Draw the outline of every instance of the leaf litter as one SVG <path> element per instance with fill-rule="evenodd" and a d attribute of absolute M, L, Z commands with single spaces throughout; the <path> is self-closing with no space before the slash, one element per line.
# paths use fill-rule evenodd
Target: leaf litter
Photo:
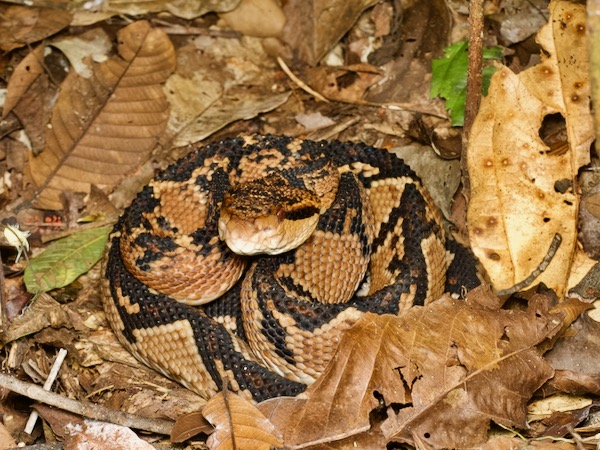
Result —
<path fill-rule="evenodd" d="M 441 56 L 447 44 L 441 36 L 451 25 L 434 1 L 400 12 L 389 2 L 337 1 L 328 14 L 338 11 L 336 27 L 323 27 L 318 19 L 327 2 L 287 2 L 284 8 L 269 0 L 243 0 L 245 11 L 264 11 L 265 27 L 236 17 L 237 2 L 200 2 L 192 8 L 169 2 L 109 2 L 104 12 L 93 17 L 72 3 L 73 13 L 17 6 L 5 7 L 3 20 L 11 22 L 0 37 L 5 63 L 14 65 L 2 114 L 19 116 L 30 141 L 13 133 L 1 140 L 0 162 L 7 171 L 9 184 L 0 193 L 4 221 L 17 221 L 31 234 L 32 262 L 15 261 L 16 251 L 2 249 L 4 273 L 11 277 L 1 311 L 18 310 L 26 297 L 21 271 L 40 284 L 34 291 L 46 290 L 19 316 L 3 321 L 4 366 L 20 378 L 42 383 L 57 349 L 67 347 L 69 364 L 60 373 L 59 393 L 149 418 L 177 420 L 171 439 L 198 449 L 198 432 L 208 436 L 209 448 L 383 448 L 387 446 L 511 448 L 525 441 L 514 437 L 517 429 L 527 437 L 569 436 L 580 445 L 589 445 L 573 428 L 594 418 L 594 395 L 600 394 L 594 344 L 600 332 L 592 316 L 582 313 L 591 306 L 572 299 L 557 305 L 553 292 L 537 288 L 504 302 L 483 287 L 462 301 L 445 298 L 397 317 L 367 315 L 346 334 L 325 373 L 302 396 L 252 404 L 226 391 L 208 402 L 136 362 L 117 342 L 106 324 L 97 289 L 98 267 L 88 270 L 98 252 L 62 284 L 44 284 L 43 271 L 52 280 L 73 261 L 78 245 L 45 262 L 41 242 L 59 231 L 75 232 L 79 219 L 114 217 L 114 205 L 126 204 L 156 167 L 163 167 L 185 153 L 189 142 L 255 132 L 358 140 L 389 148 L 410 144 L 423 153 L 434 135 L 453 134 L 443 104 L 428 97 L 432 58 Z M 538 33 L 543 58 L 517 74 L 499 66 L 471 136 L 468 158 L 471 193 L 468 222 L 472 243 L 489 272 L 495 289 L 505 288 L 529 276 L 547 251 L 547 238 L 559 232 L 564 242 L 540 278 L 563 300 L 573 259 L 572 286 L 585 274 L 591 263 L 582 251 L 571 255 L 576 242 L 577 170 L 587 162 L 592 136 L 587 89 L 589 83 L 582 7 L 562 0 L 550 3 L 551 20 Z M 29 443 L 42 439 L 38 428 L 30 437 L 21 435 L 24 418 L 15 395 L 0 404 L 4 418 L 0 431 Z M 550 406 L 544 417 L 526 409 L 535 398 L 555 393 L 584 396 L 586 404 L 566 400 L 566 407 Z M 535 245 L 517 251 L 524 229 L 510 227 L 512 217 L 529 224 Z M 147 15 L 149 20 L 125 23 L 116 17 L 101 29 L 96 25 L 118 11 Z M 554 127 L 562 124 L 565 137 L 553 143 L 537 130 Z M 304 81 L 334 103 L 317 102 L 298 87 Z M 119 431 L 106 428 L 97 448 L 112 448 Z M 60 428 L 70 421 L 45 408 L 41 417 Z M 113 52 L 95 45 L 107 34 L 118 42 Z M 295 77 L 291 82 L 272 56 L 283 56 Z M 146 123 L 135 102 L 145 102 L 155 120 Z M 497 207 L 488 200 L 502 198 L 524 197 L 526 205 L 510 200 Z M 501 218 L 500 240 L 493 233 L 490 217 Z M 499 427 L 515 430 L 502 437 L 492 437 Z M 572 443 L 545 442 L 545 446 L 574 448 Z M 435 23 L 441 34 L 419 32 Z M 320 117 L 316 129 L 301 117 Z M 24 172 L 33 183 L 28 192 L 22 184 Z M 32 209 L 26 198 L 53 212 Z M 463 14 L 455 13 L 457 38 Z M 64 77 L 69 61 L 79 66 Z M 281 41 L 274 38 L 286 17 Z M 513 171 L 500 171 L 505 157 Z M 454 148 L 437 148 L 443 154 L 458 153 Z M 486 161 L 492 161 L 494 176 L 488 176 Z M 494 194 L 480 188 L 480 177 Z M 107 195 L 117 187 L 120 199 Z M 306 65 L 291 64 L 296 55 Z M 546 160 L 559 168 L 547 169 Z M 169 14 L 194 20 L 173 19 Z"/>

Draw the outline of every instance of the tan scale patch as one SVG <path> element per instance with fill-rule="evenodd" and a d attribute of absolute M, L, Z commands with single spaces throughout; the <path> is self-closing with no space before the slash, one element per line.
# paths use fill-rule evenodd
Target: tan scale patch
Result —
<path fill-rule="evenodd" d="M 392 209 L 398 206 L 402 197 L 406 183 L 413 183 L 411 179 L 405 177 L 397 180 L 380 180 L 374 181 L 368 191 L 368 197 L 369 197 L 374 217 L 376 235 L 378 234 L 382 223 L 388 223 Z"/>
<path fill-rule="evenodd" d="M 348 308 L 329 322 L 311 332 L 306 331 L 294 326 L 287 326 L 286 347 L 292 351 L 294 355 L 295 365 L 289 364 L 284 361 L 275 361 L 271 363 L 280 365 L 285 364 L 288 371 L 293 373 L 305 383 L 310 384 L 323 372 L 333 357 L 343 333 L 355 323 L 364 314 L 354 308 Z M 283 314 L 273 310 L 274 317 L 280 321 Z M 273 355 L 264 355 L 268 357 Z"/>
<path fill-rule="evenodd" d="M 421 241 L 421 248 L 425 257 L 427 272 L 428 287 L 427 288 L 427 296 L 425 300 L 425 304 L 436 300 L 444 293 L 447 267 L 446 251 L 444 243 L 438 235 L 432 235 Z"/>
<path fill-rule="evenodd" d="M 296 250 L 294 264 L 281 265 L 275 277 L 289 277 L 311 295 L 310 301 L 316 301 L 326 304 L 345 303 L 352 297 L 358 288 L 369 266 L 369 255 L 363 255 L 363 245 L 359 236 L 351 232 L 352 222 L 358 215 L 358 210 L 348 210 L 341 234 L 335 234 L 329 231 L 318 230 L 300 247 Z M 365 206 L 362 212 L 363 223 L 370 243 L 372 243 L 374 226 L 373 221 L 373 215 L 365 191 L 361 190 L 360 194 Z"/>
<path fill-rule="evenodd" d="M 133 346 L 135 353 L 155 369 L 181 382 L 185 386 L 206 398 L 214 394 L 217 390 L 217 386 L 207 370 L 198 352 L 191 324 L 186 320 L 181 320 L 176 322 L 151 328 L 132 330 L 137 341 Z"/>
<path fill-rule="evenodd" d="M 416 295 L 417 287 L 414 283 L 409 288 L 409 292 L 401 294 L 399 301 L 399 313 L 405 312 L 413 307 Z"/>
<path fill-rule="evenodd" d="M 342 173 L 347 172 L 352 172 L 356 174 L 360 173 L 367 178 L 371 178 L 376 175 L 380 174 L 380 170 L 378 167 L 358 161 L 356 161 L 348 165 L 340 166 L 338 170 Z"/>
<path fill-rule="evenodd" d="M 291 155 L 285 155 L 280 151 L 274 148 L 267 149 L 262 149 L 258 152 L 241 158 L 238 167 L 238 171 L 239 177 L 237 181 L 238 184 L 258 179 L 263 177 L 268 173 L 273 171 L 273 169 L 282 170 L 288 169 L 294 165 L 296 161 Z"/>
<path fill-rule="evenodd" d="M 342 333 L 356 322 L 364 314 L 354 308 L 348 308 L 332 320 L 318 328 L 312 333 L 299 328 L 293 318 L 276 310 L 272 304 L 267 306 L 273 316 L 286 331 L 286 347 L 293 352 L 295 364 L 291 364 L 277 355 L 275 347 L 266 337 L 263 333 L 262 322 L 264 315 L 259 309 L 255 291 L 251 290 L 251 275 L 244 280 L 242 287 L 242 306 L 244 318 L 244 327 L 251 349 L 264 365 L 274 372 L 293 381 L 311 384 L 323 372 L 336 350 Z"/>
<path fill-rule="evenodd" d="M 252 273 L 255 267 L 251 267 L 242 284 L 241 295 L 242 312 L 244 324 L 244 329 L 249 346 L 255 356 L 263 365 L 279 375 L 287 378 L 293 381 L 302 382 L 302 379 L 297 376 L 294 372 L 289 371 L 283 360 L 277 356 L 275 346 L 267 340 L 263 333 L 262 321 L 264 316 L 259 308 L 256 291 L 252 290 Z M 290 323 L 295 323 L 292 318 L 287 317 L 289 327 Z"/>
<path fill-rule="evenodd" d="M 137 277 L 140 281 L 158 291 L 170 296 L 180 302 L 192 305 L 201 305 L 217 298 L 232 287 L 243 273 L 245 266 L 245 259 L 233 255 L 227 264 L 219 264 L 221 255 L 216 251 L 204 258 L 200 258 L 194 251 L 180 248 L 177 251 L 149 264 L 151 270 L 142 272 Z"/>
<path fill-rule="evenodd" d="M 286 147 L 291 152 L 297 152 L 301 150 L 304 140 L 305 139 L 294 139 L 288 143 Z"/>
<path fill-rule="evenodd" d="M 180 233 L 185 234 L 191 233 L 200 228 L 205 227 L 207 216 L 208 193 L 200 190 L 200 187 L 190 181 L 185 183 L 163 182 L 153 186 L 156 198 L 160 200 L 160 204 L 148 217 L 153 223 L 157 217 L 163 216 L 167 220 L 171 227 L 176 227 Z M 154 222 L 153 227 L 156 231 L 158 235 L 162 235 L 163 229 Z"/>
<path fill-rule="evenodd" d="M 111 294 L 109 279 L 102 276 L 101 285 L 103 305 L 107 319 L 111 325 L 120 342 L 123 342 L 124 338 L 121 333 L 125 328 Z M 106 273 L 104 267 L 102 269 L 102 273 Z"/>
<path fill-rule="evenodd" d="M 389 285 L 394 282 L 398 274 L 389 270 L 391 263 L 394 258 L 403 259 L 405 255 L 404 242 L 404 237 L 398 233 L 402 231 L 402 220 L 399 220 L 396 225 L 393 231 L 387 235 L 383 243 L 371 257 L 370 268 L 370 272 L 371 276 L 369 288 L 369 295 Z M 400 236 L 395 246 L 391 246 L 391 241 L 397 233 Z"/>
<path fill-rule="evenodd" d="M 242 274 L 245 264 L 239 257 L 231 255 L 227 262 L 223 263 L 217 244 L 218 235 L 203 245 L 195 245 L 189 234 L 206 225 L 209 196 L 207 192 L 202 191 L 195 181 L 198 176 L 206 176 L 209 181 L 212 173 L 211 165 L 225 168 L 229 162 L 228 158 L 217 157 L 204 160 L 204 165 L 194 170 L 189 180 L 185 182 L 163 181 L 154 181 L 150 183 L 154 191 L 154 195 L 160 202 L 159 206 L 144 215 L 150 226 L 150 230 L 142 229 L 132 230 L 128 238 L 121 240 L 121 255 L 127 270 L 144 284 L 181 302 L 193 305 L 199 305 L 215 299 L 232 287 Z M 163 257 L 148 264 L 150 270 L 141 270 L 136 261 L 144 258 L 145 250 L 134 243 L 140 233 L 151 232 L 160 237 L 171 238 L 178 247 L 174 251 L 165 253 Z M 158 217 L 164 217 L 170 225 L 179 229 L 176 234 L 161 227 Z M 204 246 L 213 246 L 213 251 L 203 260 L 199 255 Z"/>
<path fill-rule="evenodd" d="M 329 232 L 316 231 L 307 242 L 296 251 L 295 264 L 281 265 L 278 275 L 290 277 L 312 295 L 312 299 L 326 304 L 339 303 L 345 303 L 351 298 L 361 282 L 368 267 L 369 259 L 364 257 L 362 253 L 362 245 L 357 236 L 351 235 L 335 235 Z"/>

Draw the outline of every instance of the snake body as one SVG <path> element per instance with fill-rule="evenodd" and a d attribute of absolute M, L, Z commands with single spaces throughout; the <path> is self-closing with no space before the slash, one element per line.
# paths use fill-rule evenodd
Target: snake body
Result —
<path fill-rule="evenodd" d="M 228 388 L 258 402 L 276 396 L 299 394 L 321 374 L 332 357 L 342 334 L 366 312 L 398 314 L 414 305 L 424 305 L 448 291 L 456 292 L 480 284 L 468 250 L 447 238 L 438 213 L 415 173 L 402 161 L 389 152 L 359 143 L 321 142 L 274 136 L 253 136 L 226 140 L 196 149 L 156 176 L 124 212 L 111 233 L 103 265 L 102 290 L 106 315 L 120 342 L 139 360 L 207 398 L 227 384 Z M 255 237 L 237 237 L 248 225 L 236 223 L 238 216 L 249 216 L 252 227 L 269 231 L 273 224 L 286 221 L 293 243 L 282 250 L 268 243 L 255 252 Z M 310 232 L 301 231 L 300 223 L 309 223 Z M 263 216 L 264 207 L 273 214 Z"/>

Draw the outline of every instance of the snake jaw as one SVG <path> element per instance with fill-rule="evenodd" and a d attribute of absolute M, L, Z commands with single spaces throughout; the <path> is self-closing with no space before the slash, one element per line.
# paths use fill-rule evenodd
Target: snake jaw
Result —
<path fill-rule="evenodd" d="M 314 231 L 320 218 L 318 214 L 299 220 L 288 220 L 280 213 L 249 219 L 245 219 L 230 213 L 222 209 L 218 224 L 219 236 L 234 253 L 242 255 L 255 255 L 260 254 L 277 255 L 294 249 L 306 241 Z"/>

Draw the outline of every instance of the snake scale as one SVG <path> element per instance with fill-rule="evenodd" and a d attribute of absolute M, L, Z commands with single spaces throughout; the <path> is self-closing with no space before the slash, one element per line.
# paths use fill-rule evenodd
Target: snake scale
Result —
<path fill-rule="evenodd" d="M 207 398 L 227 384 L 229 389 L 255 401 L 300 393 L 322 373 L 337 347 L 341 334 L 367 312 L 398 314 L 415 305 L 424 305 L 446 292 L 460 292 L 480 284 L 470 252 L 446 236 L 440 217 L 415 173 L 392 153 L 360 143 L 320 142 L 276 136 L 247 136 L 198 147 L 155 177 L 125 210 L 111 233 L 103 262 L 102 291 L 106 315 L 120 342 L 139 360 Z"/>

